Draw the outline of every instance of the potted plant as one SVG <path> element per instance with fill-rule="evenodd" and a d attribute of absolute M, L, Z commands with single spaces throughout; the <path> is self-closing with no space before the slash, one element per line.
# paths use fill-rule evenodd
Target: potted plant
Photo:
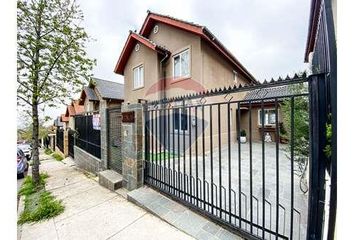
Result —
<path fill-rule="evenodd" d="M 246 132 L 243 128 L 243 130 L 241 130 L 240 135 L 240 142 L 242 143 L 246 143 L 247 139 L 246 138 Z"/>

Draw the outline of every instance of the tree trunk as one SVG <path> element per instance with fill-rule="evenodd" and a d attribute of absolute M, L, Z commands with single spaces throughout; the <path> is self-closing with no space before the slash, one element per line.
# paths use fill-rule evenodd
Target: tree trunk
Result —
<path fill-rule="evenodd" d="M 38 105 L 37 103 L 33 103 L 32 108 L 32 117 L 33 122 L 32 135 L 33 144 L 32 155 L 33 166 L 32 167 L 32 177 L 35 184 L 35 185 L 39 185 L 39 148 L 38 150 L 39 144 L 39 128 L 38 109 Z"/>

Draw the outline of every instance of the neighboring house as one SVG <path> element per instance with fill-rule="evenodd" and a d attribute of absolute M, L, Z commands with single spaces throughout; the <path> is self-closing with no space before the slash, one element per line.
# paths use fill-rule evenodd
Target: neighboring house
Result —
<path fill-rule="evenodd" d="M 58 117 L 54 120 L 53 127 L 54 125 L 54 130 L 56 130 L 58 128 L 63 128 L 63 122 L 61 121 L 61 117 L 60 116 Z"/>
<path fill-rule="evenodd" d="M 251 101 L 251 106 L 249 106 L 249 103 L 245 103 L 241 104 L 240 109 L 241 114 L 240 125 L 240 131 L 245 130 L 248 138 L 249 138 L 249 115 L 251 110 L 251 119 L 252 141 L 262 141 L 262 106 L 261 101 L 254 101 L 258 99 L 269 98 L 275 98 L 279 97 L 278 106 L 278 121 L 280 128 L 283 123 L 283 118 L 281 108 L 282 96 L 286 96 L 290 94 L 289 86 L 283 86 L 281 87 L 277 87 L 264 89 L 260 89 L 249 91 L 244 98 L 245 102 Z M 272 141 L 276 141 L 276 106 L 274 100 L 263 100 L 264 118 L 264 135 L 270 134 Z"/>
<path fill-rule="evenodd" d="M 124 85 L 116 82 L 105 80 L 97 78 L 92 78 L 88 86 L 83 88 L 80 97 L 79 104 L 84 107 L 84 112 L 93 112 L 102 110 L 113 107 L 118 106 L 124 101 Z"/>
<path fill-rule="evenodd" d="M 61 114 L 60 119 L 63 124 L 63 129 L 67 129 L 69 121 L 69 117 L 66 117 L 65 114 Z"/>
<path fill-rule="evenodd" d="M 67 105 L 66 112 L 64 116 L 64 118 L 62 118 L 62 122 L 64 119 L 66 123 L 66 128 L 64 129 L 75 129 L 75 116 L 83 113 L 84 112 L 84 108 L 83 106 L 79 104 L 79 100 L 73 100 L 70 105 Z"/>
<path fill-rule="evenodd" d="M 251 74 L 223 44 L 204 26 L 174 18 L 169 16 L 149 12 L 139 32 L 130 32 L 113 72 L 124 76 L 125 103 L 136 103 L 140 100 L 156 100 L 198 92 L 208 89 L 221 88 L 236 85 L 254 84 L 259 83 Z M 173 118 L 175 129 L 168 129 L 169 138 L 181 138 L 181 131 L 190 132 L 193 140 L 196 133 L 199 138 L 203 130 L 201 126 L 201 107 L 197 112 L 198 118 L 192 109 L 192 128 L 198 127 L 197 131 L 188 128 L 188 114 L 177 109 L 173 114 Z M 221 126 L 222 140 L 223 145 L 227 140 L 227 121 L 223 117 Z M 236 124 L 232 124 L 232 139 L 236 142 Z M 222 96 L 208 99 L 208 103 L 224 100 Z M 237 93 L 233 99 L 242 99 L 246 93 Z M 167 128 L 163 127 L 163 133 L 157 133 L 161 141 Z M 216 106 L 214 107 L 213 122 L 217 122 Z M 210 136 L 205 136 L 205 144 L 209 147 Z M 221 115 L 227 115 L 227 109 L 223 106 Z M 218 135 L 215 129 L 212 134 L 215 142 Z M 209 131 L 209 123 L 205 122 L 205 131 Z M 233 117 L 235 112 L 235 105 L 231 109 Z M 204 113 L 208 116 L 208 110 Z"/>

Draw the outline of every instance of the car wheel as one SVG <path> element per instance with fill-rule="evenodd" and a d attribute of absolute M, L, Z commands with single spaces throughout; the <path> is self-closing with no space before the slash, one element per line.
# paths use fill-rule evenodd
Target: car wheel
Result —
<path fill-rule="evenodd" d="M 24 173 L 21 173 L 17 174 L 17 179 L 21 179 L 24 178 Z"/>

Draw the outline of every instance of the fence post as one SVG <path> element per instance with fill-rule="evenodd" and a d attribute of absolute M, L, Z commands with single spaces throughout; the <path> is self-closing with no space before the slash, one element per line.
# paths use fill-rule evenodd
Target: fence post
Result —
<path fill-rule="evenodd" d="M 101 168 L 103 169 L 107 169 L 108 167 L 108 149 L 107 147 L 108 143 L 107 130 L 109 127 L 107 124 L 107 114 L 108 110 L 107 108 L 107 104 L 106 100 L 103 100 L 101 101 L 100 102 L 99 112 L 100 116 L 100 129 L 101 135 L 100 133 L 101 145 Z"/>
<path fill-rule="evenodd" d="M 69 145 L 68 134 L 69 130 L 67 129 L 63 131 L 63 153 L 65 157 L 68 157 L 69 149 Z"/>
<path fill-rule="evenodd" d="M 325 196 L 325 171 L 326 157 L 324 151 L 326 143 L 326 124 L 327 118 L 326 85 L 326 81 L 325 74 L 318 74 L 309 76 L 309 87 L 310 109 L 310 160 L 309 164 L 310 168 L 309 187 L 308 221 L 307 238 L 309 240 L 321 239 L 323 231 Z"/>
<path fill-rule="evenodd" d="M 122 163 L 123 185 L 128 191 L 141 187 L 143 184 L 143 109 L 142 104 L 123 104 L 122 107 Z M 128 116 L 129 115 L 128 119 L 124 116 Z M 133 114 L 134 118 L 131 118 Z"/>

